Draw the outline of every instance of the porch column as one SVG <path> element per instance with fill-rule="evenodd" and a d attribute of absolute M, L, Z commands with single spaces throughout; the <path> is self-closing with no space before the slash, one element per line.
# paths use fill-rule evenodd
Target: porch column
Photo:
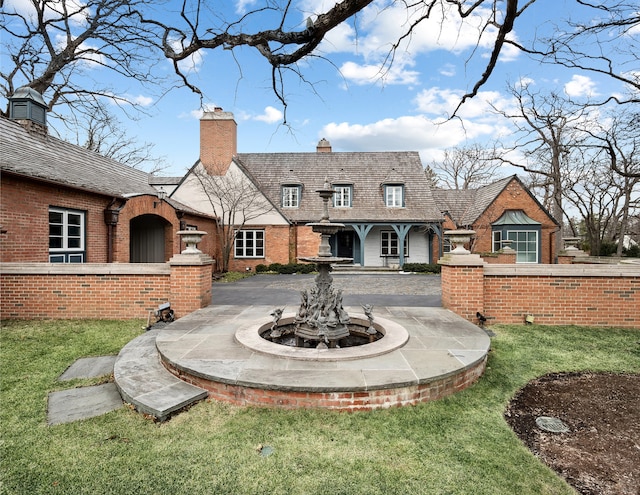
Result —
<path fill-rule="evenodd" d="M 365 241 L 366 237 L 371 230 L 373 226 L 372 224 L 353 224 L 352 226 L 354 230 L 357 234 L 359 238 L 360 242 L 360 256 L 361 266 L 365 266 L 365 260 L 364 256 L 365 246 Z"/>
<path fill-rule="evenodd" d="M 395 224 L 390 225 L 394 230 L 398 237 L 398 241 L 399 243 L 398 247 L 399 253 L 399 264 L 401 268 L 404 264 L 404 244 L 406 236 L 410 229 L 411 229 L 412 225 L 402 224 L 397 225 Z"/>

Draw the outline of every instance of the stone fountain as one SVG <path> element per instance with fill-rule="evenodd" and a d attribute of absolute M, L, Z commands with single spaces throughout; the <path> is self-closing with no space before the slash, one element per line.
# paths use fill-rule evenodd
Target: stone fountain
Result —
<path fill-rule="evenodd" d="M 213 305 L 180 318 L 154 333 L 148 332 L 134 340 L 121 351 L 113 373 L 121 394 L 140 411 L 163 418 L 191 403 L 180 392 L 188 385 L 196 389 L 196 401 L 207 395 L 211 399 L 237 404 L 291 408 L 303 407 L 355 411 L 410 405 L 437 399 L 460 391 L 474 383 L 484 372 L 490 340 L 483 330 L 442 308 L 428 307 L 378 307 L 374 319 L 371 304 L 360 304 L 365 313 L 347 312 L 342 303 L 342 291 L 333 287 L 331 273 L 333 264 L 348 262 L 352 259 L 331 256 L 329 238 L 345 226 L 329 220 L 328 203 L 334 193 L 327 180 L 318 192 L 323 201 L 323 214 L 320 222 L 308 224 L 322 236 L 318 255 L 300 260 L 316 264 L 318 271 L 313 288 L 301 290 L 301 302 L 297 312 L 284 313 L 284 308 L 275 308 L 268 317 L 269 307 L 244 303 L 236 306 Z"/>
<path fill-rule="evenodd" d="M 306 224 L 315 232 L 322 235 L 317 257 L 300 257 L 301 261 L 315 263 L 319 274 L 315 277 L 315 286 L 309 291 L 305 290 L 301 291 L 301 304 L 293 322 L 286 325 L 280 324 L 282 309 L 276 309 L 271 314 L 274 319 L 268 332 L 264 332 L 263 336 L 275 343 L 300 347 L 314 347 L 319 349 L 336 348 L 373 342 L 384 335 L 377 331 L 373 323 L 372 306 L 363 307 L 367 313 L 368 325 L 364 326 L 351 320 L 342 303 L 342 290 L 333 288 L 331 275 L 332 265 L 351 262 L 352 258 L 332 256 L 329 240 L 331 236 L 344 228 L 344 224 L 331 222 L 329 218 L 328 203 L 334 192 L 326 178 L 322 189 L 316 190 L 323 202 L 323 213 L 320 222 Z"/>

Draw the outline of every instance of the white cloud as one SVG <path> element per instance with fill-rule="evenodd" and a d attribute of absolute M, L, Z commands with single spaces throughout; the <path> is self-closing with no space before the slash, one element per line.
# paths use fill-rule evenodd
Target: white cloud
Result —
<path fill-rule="evenodd" d="M 358 85 L 371 84 L 380 81 L 386 84 L 415 84 L 419 82 L 418 78 L 419 74 L 417 71 L 406 70 L 398 64 L 396 64 L 389 68 L 384 68 L 379 65 L 366 64 L 360 65 L 354 62 L 346 62 L 340 68 L 341 75 L 347 80 Z"/>
<path fill-rule="evenodd" d="M 439 123 L 424 116 L 404 116 L 393 119 L 385 119 L 368 124 L 331 123 L 323 127 L 319 134 L 327 138 L 332 144 L 335 149 L 354 151 L 371 151 L 412 150 L 419 151 L 423 157 L 439 156 L 443 149 L 459 145 L 467 140 L 486 135 L 492 135 L 494 127 L 490 125 L 454 120 Z"/>
<path fill-rule="evenodd" d="M 428 115 L 438 116 L 443 119 L 450 117 L 458 106 L 464 94 L 462 90 L 446 89 L 434 87 L 422 91 L 416 96 L 415 101 L 418 111 L 422 112 Z M 504 97 L 501 93 L 494 91 L 481 91 L 473 98 L 469 99 L 458 109 L 457 116 L 463 119 L 484 119 L 495 121 L 497 117 L 493 112 L 491 106 L 492 105 L 502 109 L 508 109 L 512 104 L 512 100 Z"/>
<path fill-rule="evenodd" d="M 236 4 L 236 9 L 235 9 L 237 13 L 242 14 L 246 12 L 248 7 L 255 4 L 257 0 L 238 0 Z"/>
<path fill-rule="evenodd" d="M 565 84 L 564 89 L 565 93 L 570 97 L 590 97 L 597 96 L 596 84 L 590 77 L 579 75 L 574 75 L 571 80 L 571 81 Z"/>
<path fill-rule="evenodd" d="M 450 63 L 447 63 L 442 66 L 438 71 L 440 74 L 446 77 L 452 77 L 456 75 L 456 66 Z"/>
<path fill-rule="evenodd" d="M 403 38 L 392 53 L 392 44 L 401 39 L 413 23 L 426 15 L 427 7 L 424 2 L 417 2 L 412 8 L 401 2 L 393 2 L 391 6 L 383 2 L 375 2 L 361 11 L 356 19 L 358 24 L 357 31 L 350 23 L 343 23 L 337 31 L 329 33 L 326 41 L 321 44 L 319 51 L 323 54 L 341 52 L 359 57 L 361 61 L 352 60 L 342 64 L 341 71 L 346 80 L 358 84 L 362 84 L 380 81 L 387 84 L 417 84 L 420 74 L 415 68 L 417 58 L 425 53 L 448 52 L 455 55 L 468 54 L 470 50 L 477 50 L 480 56 L 488 56 L 493 48 L 497 28 L 491 26 L 483 28 L 491 13 L 491 9 L 477 8 L 472 15 L 462 19 L 454 8 L 446 4 L 432 10 L 429 19 L 423 19 L 413 30 L 410 36 Z M 519 51 L 506 44 L 499 60 L 503 62 L 512 61 L 519 55 Z M 440 69 L 441 74 L 450 77 L 456 74 L 454 64 L 447 64 Z M 319 7 L 309 12 L 320 12 Z"/>
<path fill-rule="evenodd" d="M 70 20 L 72 25 L 80 25 L 86 23 L 88 17 L 90 13 L 85 2 L 73 0 L 67 0 L 63 9 L 62 0 L 53 0 L 46 3 L 44 7 L 44 18 L 48 21 L 60 19 Z M 14 11 L 26 17 L 29 17 L 32 22 L 37 22 L 36 11 L 31 0 L 5 0 L 4 7 L 7 11 Z"/>
<path fill-rule="evenodd" d="M 135 104 L 139 106 L 145 107 L 150 106 L 153 102 L 154 101 L 152 97 L 150 97 L 142 95 L 140 95 L 133 97 L 129 98 L 130 101 Z"/>
<path fill-rule="evenodd" d="M 264 122 L 270 124 L 283 121 L 283 112 L 271 106 L 267 106 L 264 110 L 263 114 L 253 117 L 253 119 L 259 121 Z"/>

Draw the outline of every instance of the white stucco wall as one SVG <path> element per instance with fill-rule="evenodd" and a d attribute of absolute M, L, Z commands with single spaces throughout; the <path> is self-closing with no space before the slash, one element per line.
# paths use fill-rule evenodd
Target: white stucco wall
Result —
<path fill-rule="evenodd" d="M 171 197 L 172 198 L 194 209 L 211 215 L 215 215 L 214 209 L 202 186 L 199 181 L 193 174 L 189 174 L 182 184 L 175 190 Z M 245 225 L 249 226 L 254 225 L 287 225 L 288 223 L 284 217 L 276 210 L 272 210 L 248 220 Z M 229 176 L 242 173 L 235 163 L 232 163 L 227 173 Z M 266 198 L 259 192 L 255 186 L 250 186 L 254 193 L 262 196 L 266 203 Z M 243 218 L 237 217 L 236 224 L 242 223 Z"/>
<path fill-rule="evenodd" d="M 380 233 L 382 230 L 389 231 L 394 230 L 390 227 L 374 227 L 365 239 L 365 261 L 364 266 L 385 266 L 385 258 L 381 257 L 381 237 Z M 427 235 L 417 232 L 413 229 L 408 233 L 409 243 L 409 256 L 405 258 L 405 263 L 429 263 L 429 245 Z M 388 261 L 392 264 L 398 264 L 397 258 Z"/>

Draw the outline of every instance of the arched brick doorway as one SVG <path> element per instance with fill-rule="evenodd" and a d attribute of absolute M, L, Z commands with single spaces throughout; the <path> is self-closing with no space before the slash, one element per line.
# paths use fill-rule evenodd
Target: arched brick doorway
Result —
<path fill-rule="evenodd" d="M 171 238 L 170 234 L 171 230 L 171 224 L 163 218 L 159 216 L 150 214 L 146 214 L 131 219 L 130 224 L 130 263 L 162 263 L 167 261 L 167 252 L 171 253 Z"/>

